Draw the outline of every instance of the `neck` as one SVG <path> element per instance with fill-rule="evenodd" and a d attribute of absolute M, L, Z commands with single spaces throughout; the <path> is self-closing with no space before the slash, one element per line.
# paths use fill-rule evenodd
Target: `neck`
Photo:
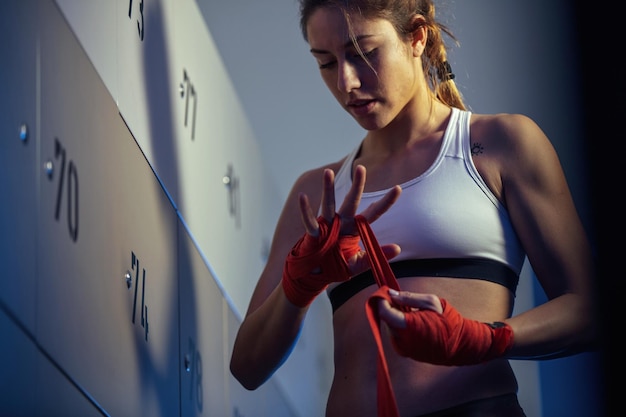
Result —
<path fill-rule="evenodd" d="M 369 131 L 364 140 L 364 146 L 375 152 L 390 153 L 398 152 L 421 142 L 431 140 L 433 135 L 444 130 L 447 125 L 451 110 L 449 107 L 435 100 L 431 99 L 428 104 L 420 106 L 412 105 L 407 105 L 403 111 L 389 124 L 383 128 L 377 130 Z"/>

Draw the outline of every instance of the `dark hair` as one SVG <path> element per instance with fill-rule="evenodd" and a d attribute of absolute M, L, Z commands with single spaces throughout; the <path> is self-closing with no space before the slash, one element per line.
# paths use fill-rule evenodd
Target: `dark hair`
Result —
<path fill-rule="evenodd" d="M 418 28 L 413 25 L 415 15 L 421 15 L 425 19 L 420 23 L 425 25 L 428 33 L 427 43 L 422 58 L 422 64 L 428 83 L 436 98 L 445 104 L 465 110 L 466 108 L 461 95 L 456 86 L 447 57 L 448 48 L 443 38 L 444 34 L 450 37 L 454 43 L 458 44 L 457 40 L 447 26 L 437 21 L 435 17 L 435 6 L 432 0 L 300 0 L 300 27 L 304 39 L 308 42 L 307 24 L 310 17 L 318 8 L 335 8 L 343 13 L 350 25 L 350 14 L 357 14 L 366 18 L 382 18 L 388 20 L 393 26 L 400 37 L 406 38 Z"/>

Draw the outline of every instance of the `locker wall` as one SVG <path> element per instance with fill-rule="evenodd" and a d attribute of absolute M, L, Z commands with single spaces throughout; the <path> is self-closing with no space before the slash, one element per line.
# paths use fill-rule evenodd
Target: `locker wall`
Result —
<path fill-rule="evenodd" d="M 141 1 L 94 2 L 29 0 L 4 2 L 0 7 L 0 34 L 5 41 L 0 46 L 2 91 L 0 97 L 0 262 L 3 266 L 0 282 L 0 390 L 0 415 L 23 416 L 131 416 L 300 416 L 312 411 L 298 404 L 277 375 L 256 391 L 245 391 L 227 369 L 232 344 L 255 280 L 264 262 L 279 203 L 255 147 L 255 140 L 202 20 L 195 20 L 195 1 L 153 1 L 143 7 Z M 95 32 L 98 53 L 89 54 L 68 19 L 70 14 Z M 323 409 L 326 393 L 321 390 L 313 412 Z M 304 381 L 317 371 L 313 366 L 299 370 Z M 195 46 L 191 49 L 170 47 L 181 42 Z"/>

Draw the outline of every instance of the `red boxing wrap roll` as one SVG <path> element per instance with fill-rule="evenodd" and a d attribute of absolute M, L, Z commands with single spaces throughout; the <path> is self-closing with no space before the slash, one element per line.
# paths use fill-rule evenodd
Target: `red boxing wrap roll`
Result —
<path fill-rule="evenodd" d="M 321 215 L 317 220 L 319 225 L 319 235 L 314 237 L 306 233 L 294 246 L 288 255 L 283 270 L 282 285 L 286 296 L 290 302 L 299 307 L 306 307 L 313 301 L 318 294 L 325 290 L 329 283 L 345 281 L 352 276 L 346 260 L 362 251 L 359 245 L 360 236 L 340 236 L 340 216 L 336 215 L 330 225 Z"/>

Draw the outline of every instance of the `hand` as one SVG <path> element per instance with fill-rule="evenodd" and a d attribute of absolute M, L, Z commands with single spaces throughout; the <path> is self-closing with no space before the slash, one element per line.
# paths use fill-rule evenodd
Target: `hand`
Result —
<path fill-rule="evenodd" d="M 362 251 L 358 243 L 360 239 L 354 218 L 360 202 L 365 182 L 365 168 L 359 165 L 355 170 L 353 182 L 339 211 L 335 212 L 334 172 L 328 169 L 324 171 L 322 196 L 320 209 L 321 215 L 316 217 L 305 194 L 300 195 L 301 216 L 306 232 L 289 253 L 285 265 L 282 282 L 285 295 L 296 306 L 305 307 L 332 282 L 342 282 L 370 267 L 366 252 Z M 379 218 L 397 200 L 401 191 L 400 186 L 394 187 L 379 200 L 373 203 L 360 214 L 370 223 Z M 399 245 L 389 244 L 382 248 L 388 260 L 400 253 Z"/>
<path fill-rule="evenodd" d="M 338 215 L 341 222 L 340 231 L 340 236 L 357 236 L 358 233 L 354 219 L 357 210 L 360 203 L 366 179 L 366 168 L 359 164 L 355 169 L 352 185 L 345 197 L 339 211 L 335 212 L 334 172 L 329 169 L 324 170 L 322 199 L 320 205 L 321 217 L 325 219 L 328 223 L 332 222 L 334 217 Z M 370 224 L 377 220 L 382 215 L 396 202 L 402 191 L 400 186 L 394 186 L 383 197 L 373 203 L 360 213 Z M 310 205 L 307 194 L 300 194 L 300 200 L 301 218 L 307 234 L 313 237 L 319 237 L 319 222 Z M 370 268 L 366 252 L 360 250 L 346 258 L 352 277 Z M 394 243 L 380 246 L 388 259 L 392 259 L 400 253 L 400 247 Z"/>
<path fill-rule="evenodd" d="M 490 324 L 464 318 L 446 300 L 431 294 L 421 294 L 405 292 L 388 291 L 388 295 L 376 292 L 373 297 L 378 297 L 379 318 L 389 325 L 392 332 L 392 340 L 394 348 L 401 356 L 409 357 L 419 361 L 442 365 L 456 366 L 477 364 L 503 356 L 513 346 L 513 330 L 508 324 L 500 322 Z"/>
<path fill-rule="evenodd" d="M 396 329 L 406 329 L 405 311 L 420 310 L 426 309 L 434 311 L 440 314 L 444 311 L 439 297 L 433 294 L 427 294 L 404 291 L 396 291 L 390 288 L 389 295 L 392 302 L 385 298 L 381 298 L 378 303 L 378 310 L 379 318 L 387 324 L 393 332 Z"/>

